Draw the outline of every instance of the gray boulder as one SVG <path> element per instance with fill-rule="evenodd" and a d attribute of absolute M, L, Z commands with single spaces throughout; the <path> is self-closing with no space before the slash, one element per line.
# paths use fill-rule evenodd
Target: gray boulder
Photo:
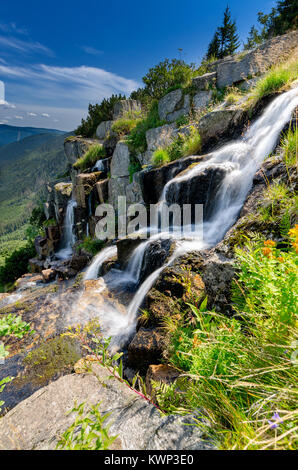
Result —
<path fill-rule="evenodd" d="M 126 176 L 122 177 L 113 177 L 108 180 L 108 200 L 109 204 L 113 205 L 115 209 L 116 210 L 117 210 L 118 204 L 118 196 L 125 196 L 126 194 L 126 189 L 129 184 L 129 176 Z"/>
<path fill-rule="evenodd" d="M 170 123 L 176 121 L 180 117 L 189 113 L 190 109 L 190 96 L 188 95 L 183 96 L 183 93 L 181 89 L 176 89 L 178 90 L 174 90 L 163 97 L 159 102 L 158 107 L 159 115 L 161 120 L 165 120 Z"/>
<path fill-rule="evenodd" d="M 127 100 L 121 100 L 117 102 L 114 106 L 113 115 L 113 120 L 119 119 L 120 118 L 124 116 L 128 113 L 137 113 L 142 111 L 141 104 L 140 102 L 136 100 L 129 99 Z"/>
<path fill-rule="evenodd" d="M 210 102 L 212 98 L 212 91 L 199 91 L 193 98 L 193 107 L 195 112 L 199 112 L 207 106 Z"/>
<path fill-rule="evenodd" d="M 96 135 L 99 140 L 103 140 L 109 137 L 114 137 L 115 135 L 111 128 L 112 128 L 113 121 L 109 120 L 111 121 L 104 121 L 100 123 L 96 130 Z"/>
<path fill-rule="evenodd" d="M 130 155 L 129 149 L 127 145 L 124 141 L 119 141 L 116 146 L 111 162 L 111 165 L 110 169 L 112 177 L 121 177 L 129 175 Z"/>
<path fill-rule="evenodd" d="M 203 435 L 203 431 L 197 426 L 190 426 L 195 423 L 192 416 L 161 415 L 157 408 L 114 379 L 109 379 L 110 373 L 103 368 L 93 366 L 93 374 L 77 374 L 67 375 L 39 390 L 18 405 L 0 420 L 0 449 L 13 450 L 50 450 L 54 449 L 62 433 L 73 423 L 75 415 L 66 413 L 74 407 L 74 402 L 80 403 L 99 404 L 99 410 L 102 414 L 111 413 L 107 420 L 110 425 L 109 435 L 119 435 L 110 449 L 139 450 L 193 450 L 212 449 L 212 445 Z"/>
<path fill-rule="evenodd" d="M 194 87 L 198 90 L 202 91 L 207 90 L 211 87 L 215 86 L 216 82 L 216 72 L 211 72 L 200 76 L 193 78 L 192 83 Z"/>
<path fill-rule="evenodd" d="M 169 145 L 173 140 L 176 136 L 177 125 L 174 123 L 170 124 L 167 124 L 156 128 L 150 129 L 146 132 L 147 147 L 149 151 L 154 151 L 159 148 L 163 148 Z"/>
<path fill-rule="evenodd" d="M 198 124 L 198 128 L 202 141 L 203 145 L 212 140 L 218 141 L 222 136 L 227 135 L 231 132 L 236 130 L 238 126 L 242 125 L 246 117 L 246 114 L 242 109 L 231 108 L 229 109 L 217 109 L 205 115 L 200 119 Z"/>

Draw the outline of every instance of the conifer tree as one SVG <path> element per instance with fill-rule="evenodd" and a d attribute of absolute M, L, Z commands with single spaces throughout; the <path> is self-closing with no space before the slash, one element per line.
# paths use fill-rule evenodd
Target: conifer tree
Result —
<path fill-rule="evenodd" d="M 220 44 L 219 33 L 219 29 L 217 29 L 213 37 L 213 38 L 208 47 L 206 58 L 209 60 L 213 58 L 218 58 L 220 53 Z"/>
<path fill-rule="evenodd" d="M 206 58 L 209 59 L 212 57 L 221 58 L 234 53 L 238 48 L 240 44 L 239 39 L 237 32 L 236 22 L 231 20 L 231 13 L 228 5 L 225 11 L 222 25 L 216 31 L 211 42 L 208 47 Z"/>

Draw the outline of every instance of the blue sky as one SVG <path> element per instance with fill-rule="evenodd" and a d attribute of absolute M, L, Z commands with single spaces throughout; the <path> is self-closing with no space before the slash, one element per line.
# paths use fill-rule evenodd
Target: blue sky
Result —
<path fill-rule="evenodd" d="M 111 1 L 91 0 L 85 2 L 74 0 L 43 0 L 2 0 L 0 22 L 0 79 L 5 85 L 5 96 L 0 85 L 0 123 L 15 125 L 54 128 L 72 131 L 86 114 L 89 101 L 95 103 L 112 94 L 121 92 L 128 95 L 131 91 L 141 85 L 141 78 L 149 68 L 165 58 L 179 58 L 178 48 L 183 48 L 182 57 L 188 62 L 199 63 L 217 26 L 221 23 L 227 1 L 208 0 L 152 0 L 148 2 L 115 0 Z M 257 11 L 269 12 L 275 1 L 251 0 L 247 2 L 229 0 L 232 16 L 236 20 L 241 41 L 245 40 L 251 26 L 257 23 Z"/>

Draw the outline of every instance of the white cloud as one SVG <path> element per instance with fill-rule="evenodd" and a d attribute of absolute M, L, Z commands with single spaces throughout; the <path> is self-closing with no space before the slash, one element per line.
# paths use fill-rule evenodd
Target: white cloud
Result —
<path fill-rule="evenodd" d="M 73 130 L 87 113 L 89 103 L 99 102 L 115 93 L 121 93 L 127 96 L 141 85 L 135 81 L 99 68 L 86 66 L 72 67 L 61 67 L 42 64 L 37 65 L 19 66 L 0 64 L 0 74 L 6 82 L 6 93 L 10 100 L 16 104 L 17 110 L 11 116 L 14 121 L 14 114 L 25 115 L 28 120 L 31 112 L 39 115 L 34 119 L 34 125 L 41 126 L 53 127 L 55 122 L 59 122 L 60 130 Z M 0 111 L 0 119 L 4 118 Z M 45 114 L 49 116 L 41 116 Z"/>
<path fill-rule="evenodd" d="M 102 51 L 91 46 L 81 46 L 81 48 L 84 52 L 88 54 L 97 56 L 103 54 L 103 51 Z"/>
<path fill-rule="evenodd" d="M 23 120 L 23 116 L 17 115 L 13 116 L 17 119 Z"/>
<path fill-rule="evenodd" d="M 47 113 L 42 113 L 41 116 L 46 118 L 50 118 L 50 115 Z"/>
<path fill-rule="evenodd" d="M 38 115 L 35 113 L 31 112 L 27 112 L 27 115 L 32 117 L 36 117 Z"/>
<path fill-rule="evenodd" d="M 6 33 L 12 33 L 28 35 L 28 32 L 25 28 L 19 27 L 13 22 L 9 22 L 11 23 L 0 23 L 0 30 Z"/>
<path fill-rule="evenodd" d="M 50 49 L 38 42 L 34 42 L 29 40 L 28 41 L 19 39 L 11 36 L 9 37 L 4 36 L 0 36 L 0 47 L 2 46 L 12 49 L 21 53 L 40 53 L 52 56 L 55 54 Z"/>

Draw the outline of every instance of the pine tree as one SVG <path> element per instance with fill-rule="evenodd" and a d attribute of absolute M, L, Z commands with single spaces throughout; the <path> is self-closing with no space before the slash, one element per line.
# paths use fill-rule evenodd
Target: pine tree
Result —
<path fill-rule="evenodd" d="M 275 34 L 283 34 L 288 31 L 293 29 L 297 29 L 298 23 L 298 0 L 279 0 L 277 6 L 277 17 L 275 23 Z"/>
<path fill-rule="evenodd" d="M 231 20 L 231 13 L 228 5 L 224 13 L 223 23 L 221 27 L 217 28 L 213 38 L 208 47 L 206 58 L 209 59 L 212 57 L 221 58 L 232 54 L 237 50 L 240 45 L 239 38 L 237 31 L 236 22 Z"/>
<path fill-rule="evenodd" d="M 209 60 L 213 58 L 215 59 L 219 57 L 220 51 L 220 45 L 219 32 L 219 28 L 215 33 L 212 40 L 209 45 L 208 48 L 206 56 L 206 59 Z"/>
<path fill-rule="evenodd" d="M 250 29 L 247 41 L 244 45 L 244 49 L 251 49 L 257 46 L 262 43 L 262 39 L 261 35 L 255 26 L 251 26 L 253 27 Z"/>
<path fill-rule="evenodd" d="M 240 45 L 239 41 L 239 37 L 237 34 L 236 22 L 231 20 L 231 13 L 228 5 L 224 13 L 223 25 L 219 28 L 220 34 L 220 57 L 222 58 L 229 55 L 233 54 L 237 50 Z"/>

